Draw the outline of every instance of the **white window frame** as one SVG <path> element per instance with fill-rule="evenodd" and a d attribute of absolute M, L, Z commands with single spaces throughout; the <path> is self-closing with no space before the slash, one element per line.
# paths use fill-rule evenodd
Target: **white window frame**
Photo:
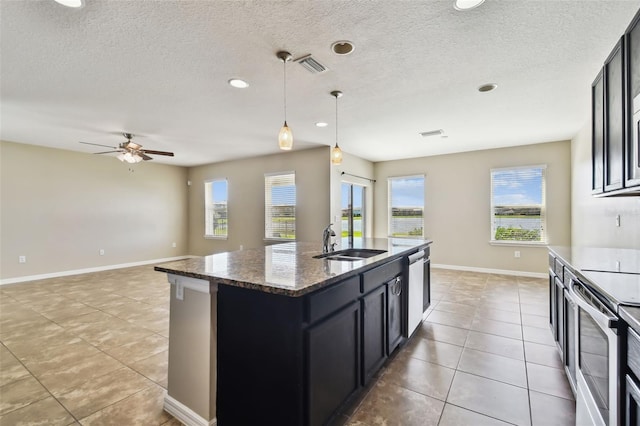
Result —
<path fill-rule="evenodd" d="M 228 207 L 229 186 L 227 178 L 217 178 L 204 181 L 205 203 L 205 238 L 210 239 L 220 239 L 224 240 L 228 239 L 228 234 L 229 230 L 228 225 L 229 214 Z M 219 182 L 224 181 L 226 185 L 226 195 L 227 201 L 225 209 L 227 224 L 225 235 L 216 235 L 213 231 L 215 228 L 215 220 L 212 214 L 214 212 L 216 199 L 215 201 L 213 198 L 212 188 L 215 182 Z"/>
<path fill-rule="evenodd" d="M 396 176 L 387 178 L 387 210 L 388 220 L 387 233 L 389 238 L 405 238 L 422 239 L 425 235 L 425 223 L 424 218 L 425 214 L 426 194 L 426 174 L 416 174 L 418 175 Z M 422 235 L 412 235 L 402 236 L 392 235 L 392 222 L 393 218 L 392 211 L 392 181 L 402 179 L 413 179 L 416 178 L 422 178 L 424 189 L 422 211 L 422 217 L 420 224 L 422 231 Z"/>
<path fill-rule="evenodd" d="M 264 194 L 265 198 L 264 202 L 265 210 L 264 241 L 296 241 L 297 232 L 296 232 L 297 188 L 295 182 L 295 171 L 286 171 L 284 172 L 265 173 L 264 178 L 265 186 L 265 190 Z M 272 227 L 273 221 L 273 208 L 271 196 L 271 189 L 273 186 L 273 180 L 277 177 L 282 177 L 285 179 L 292 179 L 294 188 L 293 222 L 293 238 L 274 236 L 276 232 Z"/>
<path fill-rule="evenodd" d="M 538 164 L 536 165 L 516 166 L 512 167 L 496 168 L 490 169 L 490 238 L 489 243 L 493 245 L 526 246 L 545 246 L 548 244 L 547 221 L 547 216 L 546 212 L 547 208 L 546 197 L 547 175 L 547 164 Z M 540 241 L 515 240 L 495 240 L 495 234 L 497 229 L 494 229 L 494 172 L 502 172 L 509 171 L 522 170 L 525 169 L 540 169 L 542 172 L 542 180 L 540 214 L 541 226 Z M 535 203 L 530 206 L 537 206 Z"/>

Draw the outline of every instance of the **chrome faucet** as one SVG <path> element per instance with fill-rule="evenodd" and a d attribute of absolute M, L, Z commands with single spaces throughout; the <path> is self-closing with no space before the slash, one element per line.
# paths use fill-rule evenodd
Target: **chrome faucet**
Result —
<path fill-rule="evenodd" d="M 331 243 L 331 237 L 335 237 L 336 236 L 335 232 L 331 228 L 332 224 L 331 222 L 323 231 L 323 245 L 322 252 L 325 253 L 333 252 L 335 248 L 335 243 Z"/>

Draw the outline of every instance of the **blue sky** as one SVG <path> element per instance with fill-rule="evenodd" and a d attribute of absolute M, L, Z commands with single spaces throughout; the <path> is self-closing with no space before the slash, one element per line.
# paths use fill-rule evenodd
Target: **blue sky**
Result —
<path fill-rule="evenodd" d="M 363 197 L 364 187 L 357 185 L 353 185 L 353 209 L 362 208 L 362 201 Z M 342 183 L 342 190 L 341 203 L 342 208 L 348 208 L 350 188 L 351 186 L 350 184 Z"/>
<path fill-rule="evenodd" d="M 420 176 L 421 177 L 401 178 L 395 178 L 390 180 L 391 183 L 390 188 L 392 196 L 392 205 L 395 207 L 424 207 L 424 177 Z"/>
<path fill-rule="evenodd" d="M 542 191 L 543 169 L 539 168 L 525 168 L 527 169 L 496 170 L 492 172 L 492 188 L 494 201 L 494 205 L 521 205 L 542 204 Z"/>
<path fill-rule="evenodd" d="M 279 185 L 271 187 L 272 201 L 272 205 L 296 205 L 296 194 L 295 185 Z"/>
<path fill-rule="evenodd" d="M 213 200 L 216 202 L 227 202 L 228 197 L 227 184 L 227 180 L 221 180 L 212 182 L 212 190 Z"/>

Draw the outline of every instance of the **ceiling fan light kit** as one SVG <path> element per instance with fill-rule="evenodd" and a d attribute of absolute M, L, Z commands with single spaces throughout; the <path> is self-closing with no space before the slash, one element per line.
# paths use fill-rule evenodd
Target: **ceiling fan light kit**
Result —
<path fill-rule="evenodd" d="M 277 56 L 283 63 L 283 77 L 284 82 L 283 86 L 284 108 L 284 124 L 280 131 L 278 136 L 278 140 L 279 148 L 287 151 L 292 149 L 293 145 L 293 138 L 291 129 L 288 127 L 286 117 L 287 108 L 286 107 L 286 63 L 292 59 L 291 53 L 284 51 L 277 52 Z"/>
<path fill-rule="evenodd" d="M 53 0 L 56 2 L 64 6 L 72 8 L 80 8 L 84 6 L 84 0 Z"/>
<path fill-rule="evenodd" d="M 121 134 L 128 140 L 127 141 L 119 144 L 118 147 L 113 147 L 105 145 L 85 142 L 79 142 L 83 144 L 105 147 L 113 149 L 111 151 L 107 151 L 95 153 L 96 154 L 119 153 L 119 154 L 116 158 L 121 161 L 127 163 L 132 164 L 153 159 L 148 154 L 167 156 L 173 157 L 175 153 L 164 151 L 160 151 L 144 149 L 139 144 L 132 142 L 133 134 L 129 133 L 125 133 Z"/>

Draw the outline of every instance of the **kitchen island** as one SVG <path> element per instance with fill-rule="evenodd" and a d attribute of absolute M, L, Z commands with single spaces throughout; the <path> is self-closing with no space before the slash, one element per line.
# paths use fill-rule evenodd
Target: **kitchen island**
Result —
<path fill-rule="evenodd" d="M 365 239 L 357 248 L 379 251 L 363 257 L 332 259 L 321 255 L 321 244 L 296 242 L 184 260 L 158 265 L 155 270 L 168 273 L 171 289 L 168 391 L 164 408 L 186 424 L 209 424 L 232 425 L 251 424 L 316 425 L 325 424 L 367 384 L 393 351 L 411 335 L 406 320 L 411 292 L 409 288 L 409 256 L 425 252 L 423 287 L 419 293 L 420 306 L 429 306 L 429 240 L 385 239 Z"/>

